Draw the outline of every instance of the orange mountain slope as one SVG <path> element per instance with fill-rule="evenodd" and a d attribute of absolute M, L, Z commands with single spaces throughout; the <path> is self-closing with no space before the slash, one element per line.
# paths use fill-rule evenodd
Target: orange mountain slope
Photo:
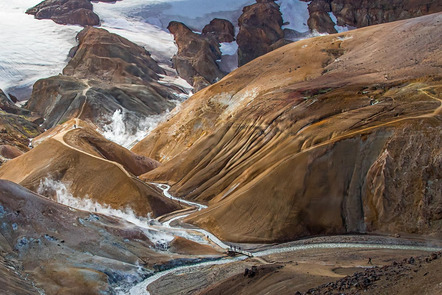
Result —
<path fill-rule="evenodd" d="M 30 151 L 23 155 L 3 165 L 0 170 L 0 178 L 10 180 L 34 191 L 42 190 L 42 182 L 47 179 L 65 184 L 72 195 L 78 198 L 88 198 L 99 203 L 108 205 L 115 209 L 131 208 L 137 215 L 146 216 L 148 212 L 153 212 L 154 217 L 179 209 L 181 207 L 165 197 L 153 187 L 138 180 L 134 174 L 139 174 L 150 170 L 158 165 L 158 163 L 145 157 L 139 156 L 107 140 L 95 131 L 91 126 L 84 122 L 77 119 L 68 122 L 54 130 L 50 130 L 41 136 L 46 139 Z M 76 122 L 79 128 L 71 129 Z"/>
<path fill-rule="evenodd" d="M 268 242 L 289 240 L 310 235 L 373 231 L 393 233 L 406 232 L 440 235 L 442 223 L 441 163 L 441 102 L 442 32 L 439 28 L 442 18 L 442 13 L 365 28 L 344 33 L 303 40 L 283 47 L 259 58 L 231 73 L 218 83 L 199 92 L 183 104 L 180 111 L 131 150 L 162 162 L 162 166 L 141 176 L 143 180 L 169 182 L 175 194 L 210 204 L 209 208 L 188 217 L 187 221 L 209 229 L 223 239 L 246 242 Z"/>

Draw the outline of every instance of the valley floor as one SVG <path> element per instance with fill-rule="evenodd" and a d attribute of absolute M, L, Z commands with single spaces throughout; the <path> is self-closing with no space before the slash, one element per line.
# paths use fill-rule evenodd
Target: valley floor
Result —
<path fill-rule="evenodd" d="M 147 288 L 150 294 L 294 294 L 298 292 L 310 294 L 333 294 L 337 292 L 345 294 L 357 294 L 361 292 L 368 294 L 386 294 L 383 289 L 388 287 L 388 294 L 411 294 L 418 290 L 427 290 L 427 294 L 438 294 L 442 285 L 442 280 L 436 276 L 442 269 L 440 254 L 433 254 L 436 258 L 426 262 L 424 258 L 431 257 L 432 252 L 427 247 L 442 248 L 441 241 L 425 241 L 414 237 L 400 238 L 366 235 L 361 236 L 340 236 L 320 237 L 271 246 L 255 245 L 236 245 L 236 247 L 247 248 L 258 256 L 226 264 L 191 267 L 170 273 L 150 283 Z M 287 252 L 261 255 L 291 247 L 300 249 Z M 354 243 L 358 248 L 344 246 Z M 334 249 L 332 243 L 342 244 Z M 415 262 L 409 263 L 410 256 L 414 258 Z M 307 245 L 314 247 L 310 249 L 302 249 Z M 372 248 L 373 247 L 388 247 L 392 249 Z M 343 283 L 331 283 L 342 279 Z M 353 273 L 362 273 L 352 277 Z M 246 268 L 250 272 L 246 275 Z M 321 288 L 317 286 L 327 284 Z"/>

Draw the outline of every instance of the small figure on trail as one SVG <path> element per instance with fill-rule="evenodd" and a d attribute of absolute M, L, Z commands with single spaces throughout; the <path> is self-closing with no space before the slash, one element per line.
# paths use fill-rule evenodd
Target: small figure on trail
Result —
<path fill-rule="evenodd" d="M 370 256 L 368 259 L 368 264 L 372 265 L 372 260 Z"/>
<path fill-rule="evenodd" d="M 75 123 L 73 126 L 73 129 L 76 129 L 77 127 Z"/>

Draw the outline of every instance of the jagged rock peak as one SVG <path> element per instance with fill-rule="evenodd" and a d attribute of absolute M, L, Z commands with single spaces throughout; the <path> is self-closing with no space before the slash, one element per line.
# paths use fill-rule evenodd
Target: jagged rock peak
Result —
<path fill-rule="evenodd" d="M 411 0 L 399 1 L 382 0 L 370 1 L 365 0 L 361 1 L 341 0 L 312 0 L 308 7 L 310 16 L 308 21 L 309 29 L 324 33 L 336 33 L 335 24 L 328 13 L 333 13 L 337 21 L 337 25 L 341 26 L 362 27 L 425 15 L 442 11 L 442 2 L 438 0 L 416 1 Z"/>
<path fill-rule="evenodd" d="M 180 76 L 192 85 L 197 91 L 200 89 L 221 79 L 225 75 L 221 71 L 216 61 L 221 58 L 221 54 L 218 41 L 211 34 L 207 35 L 200 35 L 195 33 L 184 24 L 180 22 L 173 21 L 168 24 L 168 29 L 174 36 L 175 41 L 178 47 L 178 52 L 173 58 L 173 64 Z"/>
<path fill-rule="evenodd" d="M 219 43 L 228 42 L 232 42 L 236 39 L 234 37 L 235 35 L 234 28 L 233 24 L 229 21 L 224 19 L 215 18 L 207 25 L 203 28 L 202 33 L 205 35 L 211 34 L 212 35 L 216 38 Z"/>
<path fill-rule="evenodd" d="M 63 71 L 63 75 L 73 76 L 80 78 L 95 78 L 99 80 L 126 83 L 144 83 L 159 79 L 158 74 L 166 74 L 163 70 L 145 49 L 126 39 L 116 34 L 110 33 L 106 30 L 92 27 L 87 27 L 77 34 L 79 44 L 75 50 L 73 57 Z"/>
<path fill-rule="evenodd" d="M 275 49 L 272 45 L 283 39 L 284 35 L 282 28 L 283 22 L 282 15 L 277 4 L 271 0 L 258 0 L 255 4 L 244 7 L 242 14 L 238 20 L 239 28 L 239 32 L 237 36 L 237 42 L 239 47 L 238 54 L 238 64 L 241 66 L 254 59 Z"/>

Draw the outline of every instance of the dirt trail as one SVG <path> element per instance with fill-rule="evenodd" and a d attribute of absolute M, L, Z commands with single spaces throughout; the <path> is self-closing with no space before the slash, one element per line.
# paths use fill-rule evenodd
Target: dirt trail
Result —
<path fill-rule="evenodd" d="M 52 138 L 58 141 L 70 149 L 74 150 L 90 157 L 109 163 L 118 167 L 122 172 L 126 174 L 129 178 L 136 179 L 136 177 L 135 177 L 128 172 L 122 165 L 116 162 L 105 159 L 91 154 L 70 145 L 64 140 L 64 136 L 68 133 L 72 131 L 73 129 L 72 130 L 68 130 L 61 132 Z M 79 122 L 77 118 L 75 120 L 77 126 L 79 126 Z"/>
<path fill-rule="evenodd" d="M 85 106 L 87 102 L 87 97 L 86 93 L 91 89 L 91 87 L 88 82 L 88 81 L 83 79 L 83 81 L 86 85 L 87 86 L 82 92 L 82 96 L 86 97 L 85 98 L 85 99 L 81 108 L 80 112 L 77 116 L 76 119 L 81 117 L 81 116 L 83 113 Z"/>

